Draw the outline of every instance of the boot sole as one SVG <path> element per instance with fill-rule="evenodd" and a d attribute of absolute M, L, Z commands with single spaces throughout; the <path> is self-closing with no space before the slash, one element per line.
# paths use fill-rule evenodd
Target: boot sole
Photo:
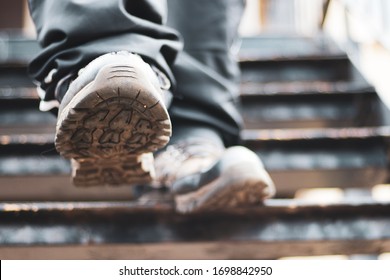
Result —
<path fill-rule="evenodd" d="M 166 109 L 154 87 L 145 83 L 146 78 L 133 67 L 129 65 L 112 65 L 101 69 L 94 81 L 88 85 L 75 95 L 71 101 L 62 111 L 58 119 L 55 140 L 56 149 L 63 157 L 72 159 L 72 173 L 73 183 L 77 186 L 116 185 L 128 185 L 149 183 L 154 178 L 153 152 L 167 144 L 171 134 L 171 123 Z"/>

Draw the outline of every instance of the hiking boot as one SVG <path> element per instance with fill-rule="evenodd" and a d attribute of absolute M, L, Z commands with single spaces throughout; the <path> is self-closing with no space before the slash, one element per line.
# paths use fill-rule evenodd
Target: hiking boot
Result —
<path fill-rule="evenodd" d="M 217 210 L 260 205 L 264 199 L 272 196 L 275 192 L 274 185 L 269 175 L 264 168 L 262 163 L 256 154 L 247 148 L 240 146 L 236 146 L 225 149 L 206 141 L 197 141 L 193 142 L 184 142 L 167 146 L 163 152 L 156 156 L 156 176 L 157 184 L 169 187 L 174 195 L 176 210 L 181 213 Z"/>
<path fill-rule="evenodd" d="M 101 56 L 94 60 L 79 72 L 78 76 L 70 85 L 60 105 L 56 129 L 55 144 L 57 150 L 63 157 L 71 159 L 73 183 L 77 186 L 139 184 L 149 183 L 154 176 L 153 152 L 167 144 L 171 134 L 171 124 L 167 109 L 168 98 L 166 98 L 158 78 L 152 68 L 137 55 L 122 51 Z"/>

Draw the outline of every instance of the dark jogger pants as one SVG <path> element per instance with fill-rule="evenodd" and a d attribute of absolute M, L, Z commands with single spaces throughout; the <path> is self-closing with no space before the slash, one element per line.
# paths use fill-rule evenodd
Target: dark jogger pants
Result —
<path fill-rule="evenodd" d="M 244 0 L 170 0 L 166 1 L 159 0 L 29 0 L 30 11 L 37 29 L 38 39 L 43 51 L 30 63 L 30 73 L 45 91 L 44 101 L 54 100 L 54 88 L 57 82 L 67 75 L 74 73 L 98 56 L 113 51 L 126 50 L 141 55 L 145 61 L 158 67 L 169 77 L 173 85 L 174 100 L 169 110 L 174 127 L 197 126 L 211 127 L 221 134 L 226 145 L 232 145 L 237 143 L 241 126 L 241 118 L 237 109 L 239 70 L 235 58 L 231 53 L 231 48 L 236 38 L 239 21 L 243 10 Z"/>

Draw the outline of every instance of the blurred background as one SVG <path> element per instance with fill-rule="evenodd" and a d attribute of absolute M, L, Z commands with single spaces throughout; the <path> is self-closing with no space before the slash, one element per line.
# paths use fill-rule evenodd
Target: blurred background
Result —
<path fill-rule="evenodd" d="M 390 91 L 387 75 L 389 71 L 390 59 L 389 53 L 390 49 L 390 1 L 382 0 L 334 0 L 330 1 L 322 0 L 247 0 L 247 9 L 240 29 L 242 36 L 252 36 L 262 34 L 274 35 L 279 34 L 290 34 L 313 37 L 323 32 L 333 40 L 341 48 L 346 51 L 357 67 L 376 88 L 386 104 L 390 106 L 389 95 L 385 93 Z"/>
<path fill-rule="evenodd" d="M 389 86 L 386 80 L 390 59 L 389 53 L 390 47 L 390 3 L 385 0 L 253 0 L 246 0 L 247 6 L 240 29 L 240 34 L 246 37 L 250 36 L 265 35 L 274 36 L 278 34 L 312 37 L 324 32 L 334 40 L 342 49 L 346 51 L 366 77 L 378 90 L 386 104 L 390 104 L 385 92 L 390 90 Z M 34 38 L 35 31 L 29 15 L 26 0 L 18 0 L 12 1 L 0 0 L 1 15 L 0 20 L 0 27 L 3 31 L 20 33 L 30 38 Z"/>

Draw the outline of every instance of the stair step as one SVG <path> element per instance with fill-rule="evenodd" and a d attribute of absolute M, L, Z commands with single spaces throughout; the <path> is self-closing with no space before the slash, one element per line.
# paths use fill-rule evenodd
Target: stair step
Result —
<path fill-rule="evenodd" d="M 25 65 L 29 63 L 40 50 L 40 46 L 35 39 L 29 39 L 20 34 L 7 34 L 2 32 L 0 35 L 0 65 Z"/>
<path fill-rule="evenodd" d="M 322 188 L 327 187 L 350 188 L 368 188 L 388 181 L 388 162 L 387 153 L 390 134 L 390 127 L 374 127 L 370 128 L 295 129 L 283 130 L 244 130 L 242 135 L 246 146 L 255 151 L 263 161 L 265 166 L 278 187 L 278 197 L 292 197 L 297 190 L 305 188 Z M 26 182 L 26 178 L 31 179 L 30 185 L 39 187 L 44 191 L 44 185 L 50 185 L 51 178 L 57 175 L 69 178 L 70 169 L 69 162 L 61 158 L 55 151 L 53 142 L 54 136 L 52 132 L 44 134 L 26 134 L 4 135 L 0 136 L 0 192 L 4 191 L 7 195 L 7 199 L 14 200 L 19 195 L 13 196 L 9 182 L 15 182 L 14 177 Z M 60 188 L 69 188 L 69 182 L 62 179 Z M 37 199 L 38 194 L 31 196 Z M 45 184 L 45 178 L 49 180 Z M 43 197 L 48 198 L 42 193 Z"/>
<path fill-rule="evenodd" d="M 128 186 L 117 187 L 77 188 L 70 183 L 70 162 L 60 157 L 54 147 L 55 118 L 51 114 L 39 112 L 37 92 L 27 73 L 27 65 L 40 49 L 36 41 L 0 33 L 0 198 L 0 255 L 6 258 L 40 259 L 59 258 L 129 258 L 248 259 L 270 259 L 290 256 L 342 254 L 377 254 L 390 251 L 390 203 L 348 196 L 336 203 L 319 203 L 285 199 L 272 199 L 259 206 L 201 214 L 182 215 L 174 212 L 173 198 L 165 191 L 152 191 L 136 199 L 146 189 Z M 346 55 L 326 38 L 275 37 L 244 38 L 239 53 L 242 76 L 241 90 L 242 110 L 246 128 L 242 133 L 245 145 L 256 152 L 275 181 L 279 197 L 293 197 L 296 191 L 306 188 L 333 187 L 367 191 L 375 185 L 388 182 L 390 126 L 383 125 L 379 99 L 374 90 L 351 64 Z"/>
<path fill-rule="evenodd" d="M 378 97 L 375 92 L 351 65 L 347 57 L 328 41 L 322 39 L 312 40 L 291 37 L 286 39 L 274 38 L 244 40 L 240 52 L 243 81 L 241 87 L 242 111 L 247 129 L 243 133 L 246 144 L 260 156 L 276 182 L 280 196 L 291 196 L 298 188 L 315 187 L 369 187 L 387 180 L 387 160 L 386 156 L 388 132 L 386 126 L 375 129 L 366 126 L 380 125 L 380 112 L 377 108 Z M 37 93 L 27 77 L 25 58 L 17 59 L 17 48 L 24 49 L 23 41 L 9 40 L 8 45 L 17 44 L 15 51 L 2 60 L 0 70 L 7 74 L 9 79 L 0 80 L 0 128 L 0 163 L 3 182 L 9 182 L 18 176 L 25 179 L 35 177 L 35 185 L 45 185 L 44 178 L 52 178 L 57 175 L 67 178 L 70 170 L 68 161 L 60 159 L 53 146 L 55 119 L 51 114 L 39 112 Z M 31 46 L 30 56 L 39 49 L 32 47 L 33 42 L 27 40 L 25 46 Z M 61 187 L 68 187 L 68 182 L 64 180 Z M 307 129 L 315 127 L 327 129 Z M 261 50 L 254 45 L 262 46 Z"/>
<path fill-rule="evenodd" d="M 28 74 L 27 70 L 26 65 L 2 65 L 4 64 L 0 65 L 0 86 L 1 88 L 8 87 L 33 87 L 34 85 L 31 79 Z"/>
<path fill-rule="evenodd" d="M 243 137 L 246 141 L 246 145 L 257 153 L 263 161 L 265 166 L 270 172 L 275 184 L 278 188 L 278 195 L 284 197 L 293 195 L 295 191 L 301 188 L 322 188 L 326 187 L 349 188 L 365 188 L 388 182 L 388 159 L 387 155 L 390 132 L 389 127 L 373 127 L 375 128 L 307 129 L 259 130 L 243 130 Z"/>
<path fill-rule="evenodd" d="M 386 138 L 390 137 L 390 126 L 377 126 L 373 127 L 354 127 L 332 128 L 316 128 L 294 129 L 247 129 L 242 131 L 242 138 L 249 142 L 251 141 L 264 143 L 267 142 L 276 142 L 297 141 L 306 142 L 320 140 L 344 140 L 348 141 L 352 140 L 361 141 L 379 138 Z"/>
<path fill-rule="evenodd" d="M 24 100 L 37 100 L 32 104 L 37 104 L 38 96 L 37 92 L 35 87 L 27 86 L 29 87 L 22 87 L 17 86 L 13 87 L 0 87 L 0 99 L 1 103 L 0 104 L 4 104 L 2 103 L 7 100 L 11 100 L 14 102 L 16 102 L 21 99 Z"/>
<path fill-rule="evenodd" d="M 357 126 L 370 126 L 380 124 L 381 116 L 378 107 L 379 99 L 376 93 L 371 89 L 366 89 L 353 92 L 310 92 L 288 93 L 252 94 L 241 94 L 241 113 L 244 119 L 245 127 L 251 129 L 280 128 L 330 127 Z"/>
<path fill-rule="evenodd" d="M 26 134 L 37 133 L 46 133 L 53 130 L 55 121 L 51 115 L 39 111 L 39 99 L 35 88 L 29 87 L 0 87 L 0 135 L 19 134 L 28 133 Z"/>
<path fill-rule="evenodd" d="M 270 60 L 242 61 L 240 64 L 242 75 L 241 79 L 243 84 L 250 82 L 263 83 L 280 81 L 285 82 L 303 81 L 307 82 L 328 81 L 347 81 L 351 79 L 350 63 L 347 55 L 336 57 L 326 57 L 315 59 L 285 60 Z"/>
<path fill-rule="evenodd" d="M 284 36 L 273 35 L 275 36 L 260 36 L 246 37 L 242 38 L 239 53 L 239 57 L 241 61 L 250 60 L 261 60 L 270 58 L 275 60 L 280 59 L 288 59 L 313 58 L 328 56 L 338 56 L 344 54 L 329 38 L 323 35 L 320 35 L 314 38 L 310 37 L 290 36 L 282 35 Z"/>
<path fill-rule="evenodd" d="M 276 44 L 277 48 L 281 47 L 284 39 L 286 46 L 291 39 L 295 45 L 312 49 L 305 55 L 299 52 L 295 56 L 292 51 L 287 55 L 260 57 L 262 56 L 254 56 L 250 59 L 241 59 L 242 78 L 241 87 L 241 99 L 242 103 L 241 112 L 244 118 L 245 128 L 251 129 L 333 127 L 368 126 L 381 125 L 383 120 L 380 100 L 375 91 L 350 62 L 347 56 L 334 48 L 330 48 L 312 47 L 309 42 L 298 38 L 281 39 Z M 253 43 L 252 47 L 244 47 L 240 54 L 250 49 L 254 50 Z M 262 46 L 261 39 L 256 39 L 258 46 Z M 283 54 L 283 48 L 278 50 Z M 275 44 L 274 40 L 270 45 Z M 257 52 L 261 52 L 260 48 Z"/>
<path fill-rule="evenodd" d="M 246 37 L 242 38 L 239 52 L 240 60 L 258 60 L 270 58 L 277 59 L 310 57 L 337 56 L 344 53 L 327 37 L 322 35 L 314 38 L 295 36 L 285 37 L 287 36 L 266 36 Z M 33 59 L 35 55 L 39 52 L 41 48 L 35 39 L 27 38 L 20 34 L 12 34 L 0 33 L 0 64 L 26 64 Z"/>
<path fill-rule="evenodd" d="M 284 82 L 276 82 L 260 83 L 252 82 L 242 83 L 240 87 L 240 92 L 241 96 L 275 96 L 275 97 L 288 95 L 301 96 L 316 94 L 362 94 L 375 91 L 375 89 L 371 86 L 361 77 L 353 75 L 357 78 L 351 81 L 324 81 L 304 82 L 300 81 Z"/>
<path fill-rule="evenodd" d="M 39 99 L 35 88 L 29 87 L 0 87 L 0 135 L 21 134 L 53 133 L 55 128 L 56 120 L 55 116 L 47 112 L 43 112 L 39 111 Z"/>
<path fill-rule="evenodd" d="M 349 84 L 334 91 L 294 91 L 285 92 L 265 87 L 255 93 L 247 90 L 243 87 L 241 98 L 243 106 L 241 110 L 245 123 L 246 128 L 254 129 L 267 128 L 279 128 L 327 127 L 358 126 L 367 126 L 379 124 L 381 111 L 377 109 L 380 100 L 372 87 L 359 87 Z M 16 88 L 8 87 L 0 88 L 0 126 L 5 129 L 7 133 L 26 132 L 46 132 L 54 128 L 55 120 L 51 114 L 38 111 L 39 101 L 35 88 L 23 87 Z M 329 82 L 328 90 L 333 84 Z"/>
<path fill-rule="evenodd" d="M 134 202 L 24 203 L 0 203 L 0 254 L 6 258 L 18 257 L 39 259 L 44 258 L 105 258 L 184 258 L 219 258 L 272 259 L 289 256 L 344 254 L 379 254 L 390 250 L 390 234 L 389 203 L 381 203 L 370 200 L 353 201 L 325 204 L 304 203 L 296 200 L 268 200 L 264 206 L 203 214 L 182 215 L 174 213 L 171 198 L 157 199 Z M 32 246 L 35 254 L 31 255 Z"/>
<path fill-rule="evenodd" d="M 344 53 L 327 37 L 322 35 L 315 38 L 308 37 L 292 36 L 288 37 L 284 36 L 264 36 L 246 37 L 242 38 L 240 46 L 239 55 L 241 60 L 249 60 L 269 58 L 289 58 L 328 56 L 336 56 Z M 10 34 L 0 33 L 0 48 L 1 52 L 0 59 L 0 64 L 27 64 L 41 49 L 39 45 L 35 39 L 27 38 L 20 34 Z"/>

